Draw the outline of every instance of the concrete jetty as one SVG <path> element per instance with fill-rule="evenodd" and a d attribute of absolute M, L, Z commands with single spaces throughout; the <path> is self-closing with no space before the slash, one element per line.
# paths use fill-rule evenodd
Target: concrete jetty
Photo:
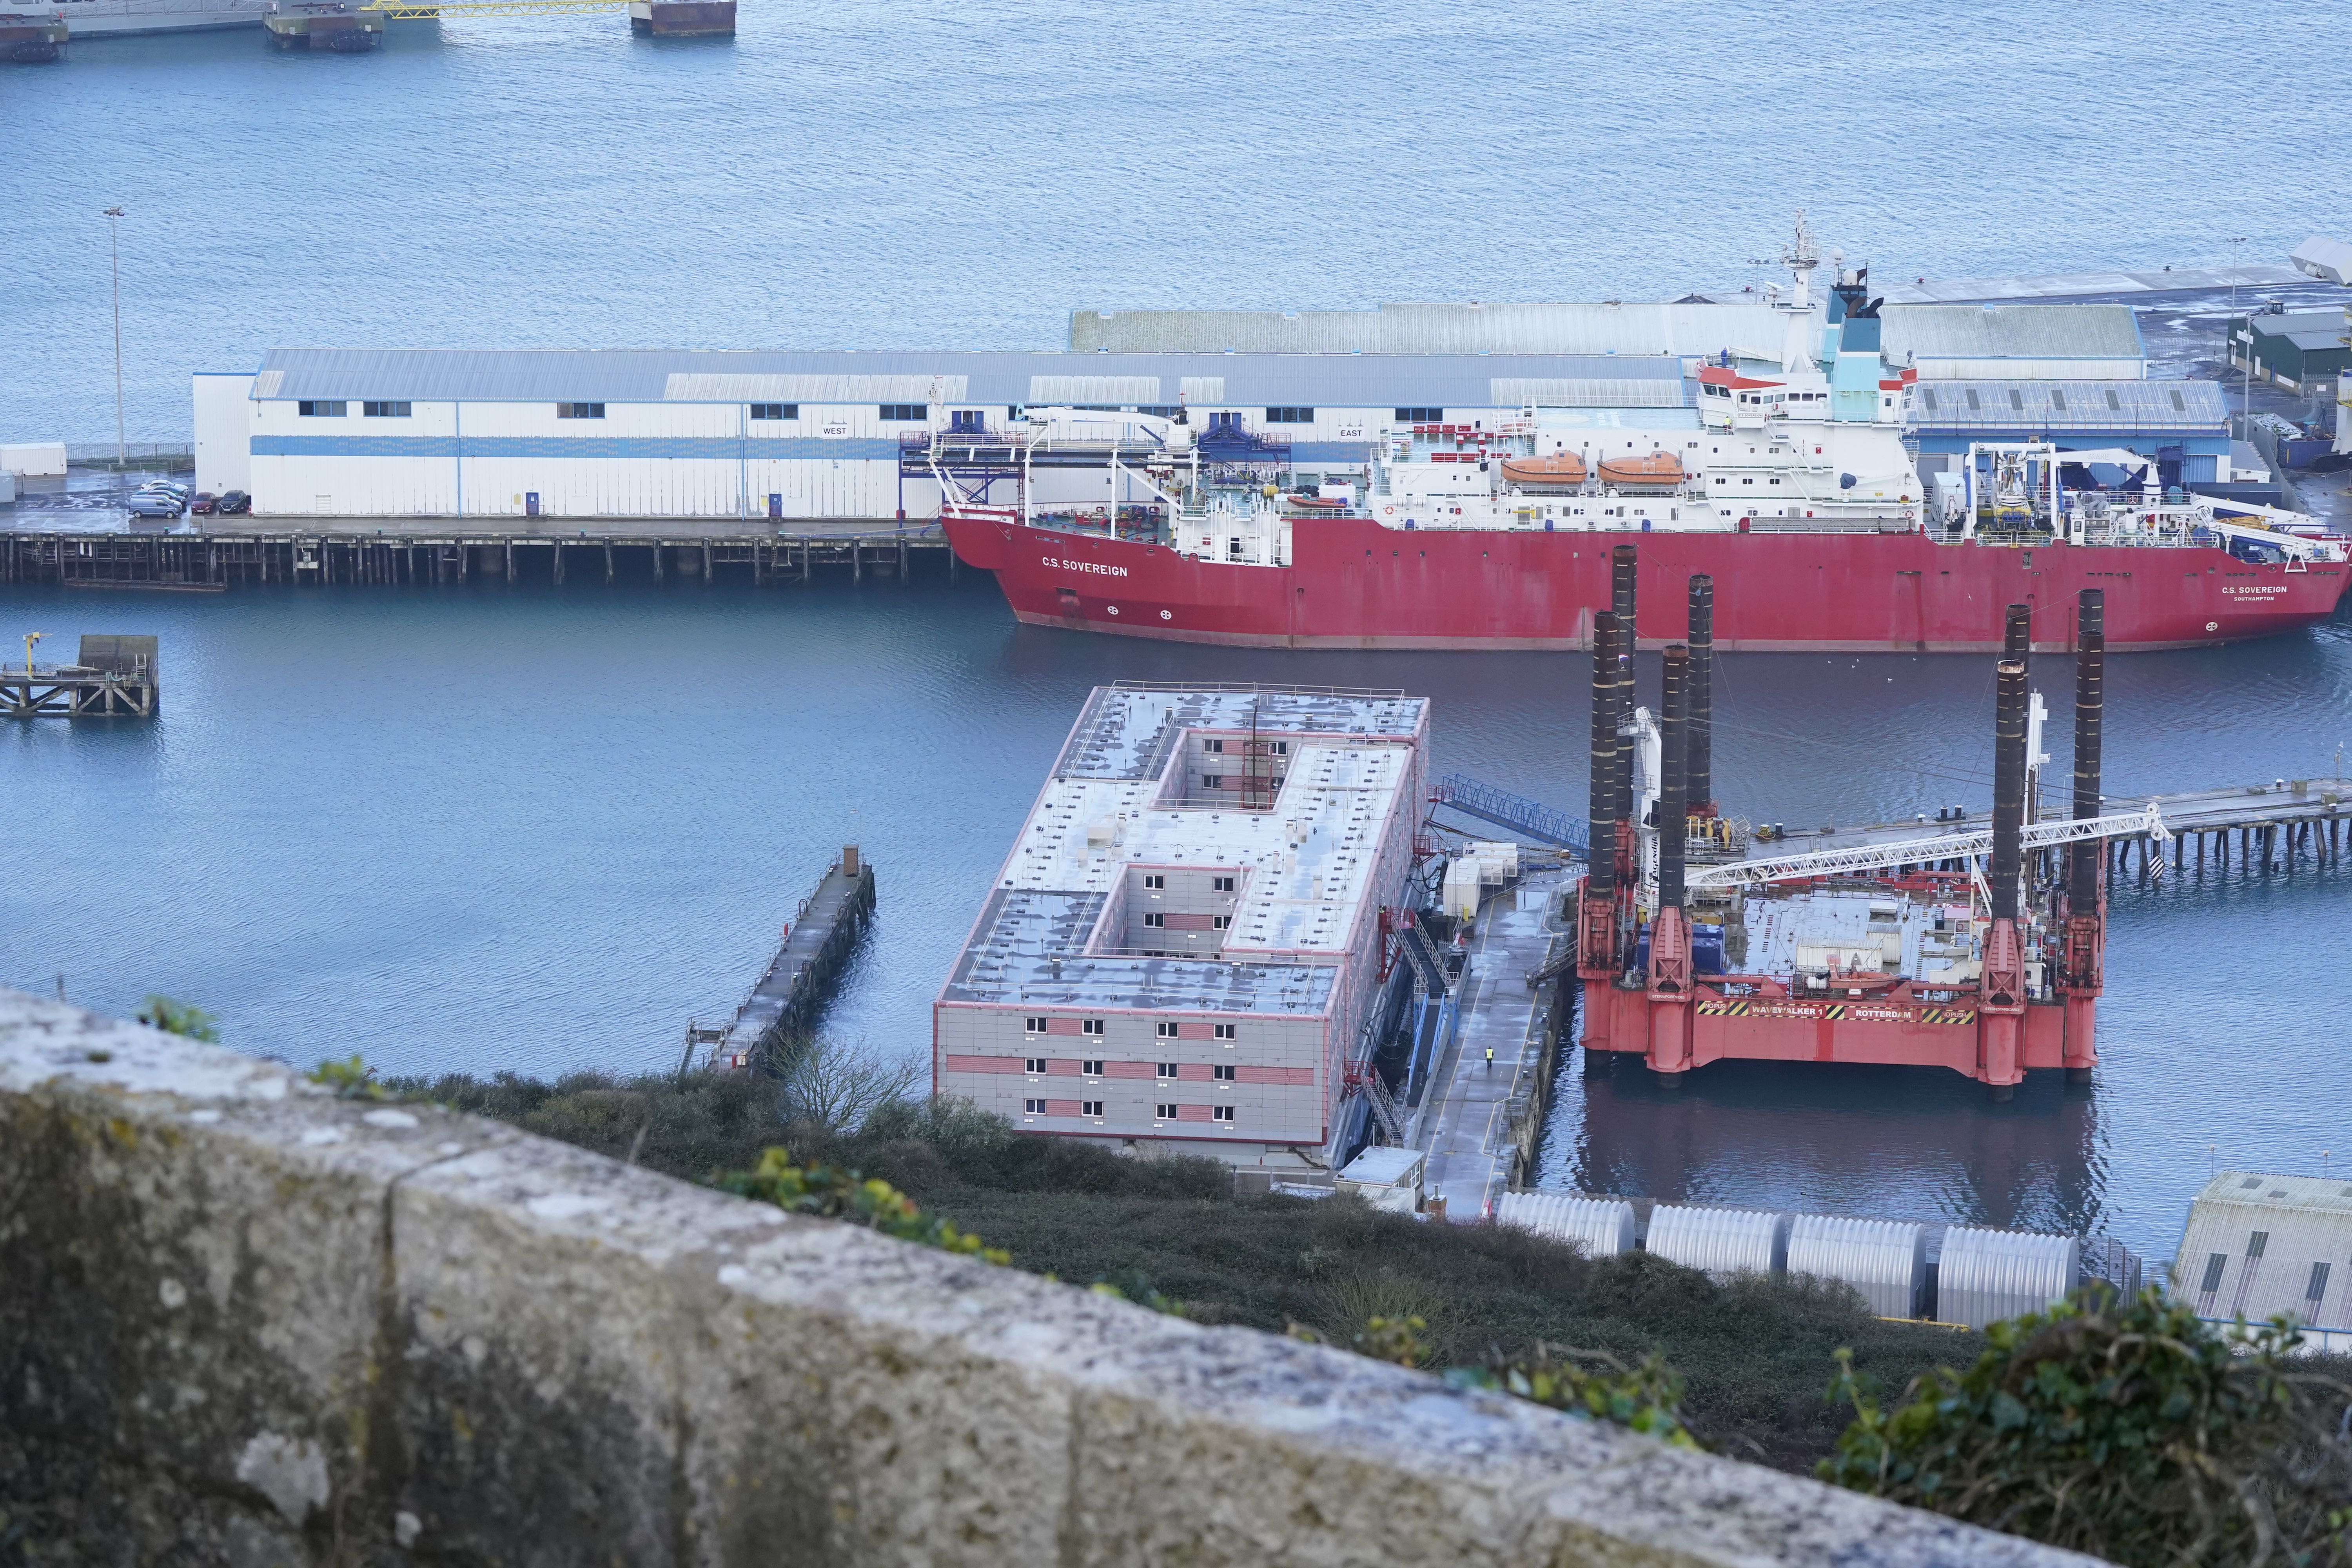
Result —
<path fill-rule="evenodd" d="M 1423 1187 L 1428 1200 L 1443 1200 L 1448 1219 L 1475 1221 L 1487 1213 L 1495 1197 L 1516 1184 L 1539 1134 L 1571 999 L 1551 963 L 1573 943 L 1573 925 L 1561 919 L 1563 899 L 1580 874 L 1563 864 L 1534 868 L 1486 898 L 1471 929 L 1468 960 L 1456 984 L 1458 1019 L 1451 1045 L 1433 1073 L 1412 1131 L 1412 1143 L 1427 1154 Z"/>
<path fill-rule="evenodd" d="M 870 921 L 876 902 L 876 874 L 855 845 L 846 846 L 787 924 L 776 954 L 728 1025 L 714 1029 L 689 1026 L 684 1065 L 690 1068 L 702 1052 L 701 1067 L 713 1070 L 752 1070 L 758 1067 L 761 1054 L 780 1041 L 811 1033 L 820 1010 L 856 942 Z"/>

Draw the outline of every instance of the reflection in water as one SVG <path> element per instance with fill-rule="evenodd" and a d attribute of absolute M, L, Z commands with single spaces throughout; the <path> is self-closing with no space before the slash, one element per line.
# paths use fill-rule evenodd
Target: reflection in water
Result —
<path fill-rule="evenodd" d="M 775 929 L 841 843 L 860 841 L 881 871 L 881 909 L 826 1027 L 879 1056 L 924 1054 L 937 988 L 1088 688 L 1105 679 L 1255 680 L 1401 689 L 1433 700 L 1433 773 L 1459 770 L 1579 813 L 1586 794 L 1586 658 L 1570 654 L 1297 653 L 1151 643 L 1013 625 L 984 574 L 961 579 L 761 590 L 733 583 L 479 583 L 420 591 L 261 589 L 120 603 L 20 584 L 0 591 L 0 627 L 158 633 L 168 689 L 158 722 L 17 725 L 0 730 L 0 787 L 39 810 L 44 831 L 0 845 L 0 981 L 47 992 L 62 972 L 77 1002 L 125 1015 L 154 990 L 205 1005 L 239 1047 L 308 1061 L 360 1051 L 389 1071 L 669 1068 L 686 1020 L 728 1011 L 772 952 Z M 1822 1212 L 2108 1230 L 2151 1257 L 2169 1251 L 2189 1196 L 2215 1162 L 2314 1172 L 2352 1148 L 2340 1116 L 2352 1093 L 2332 979 L 2352 968 L 2352 871 L 2179 880 L 2158 893 L 2119 890 L 2113 906 L 2098 1085 L 2086 1094 L 2035 1076 L 2003 1107 L 1956 1075 L 1719 1062 L 1669 1100 L 1632 1069 L 1587 1084 L 1571 1053 L 1539 1167 L 1546 1184 Z M 1717 771 L 1726 807 L 1756 819 L 1850 822 L 1990 801 L 1989 659 L 1729 655 L 1718 658 Z M 2352 646 L 2341 624 L 2258 645 L 2110 660 L 2106 771 L 2118 795 L 2325 771 L 2352 730 Z M 2042 656 L 2034 683 L 2063 708 L 2070 662 Z M 2050 739 L 2058 777 L 2071 765 L 2063 719 Z"/>
<path fill-rule="evenodd" d="M 2067 1088 L 2059 1073 L 2033 1073 L 2008 1103 L 1990 1103 L 1982 1087 L 1943 1069 L 1727 1060 L 1698 1069 L 1680 1090 L 1658 1088 L 1636 1061 L 1619 1061 L 1597 1078 L 1581 1077 L 1579 1053 L 1565 1058 L 1554 1114 L 1538 1155 L 1534 1184 L 1689 1203 L 2084 1233 L 2104 1228 L 2106 1170 L 2099 1134 L 2098 1088 Z"/>

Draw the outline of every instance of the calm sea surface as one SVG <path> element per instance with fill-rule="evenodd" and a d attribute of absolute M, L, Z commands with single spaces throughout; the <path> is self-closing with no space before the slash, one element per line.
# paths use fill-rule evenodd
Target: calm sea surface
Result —
<path fill-rule="evenodd" d="M 250 369 L 270 345 L 1057 348 L 1072 307 L 1362 308 L 1385 300 L 1644 299 L 1768 278 L 1795 206 L 1809 206 L 1823 241 L 1893 279 L 2222 263 L 2234 254 L 2274 263 L 2311 232 L 2352 233 L 2352 199 L 2329 119 L 2352 48 L 2352 8 L 2326 0 L 2152 0 L 1827 7 L 1745 1 L 1374 6 L 1315 0 L 1140 7 L 990 0 L 946 5 L 743 0 L 735 40 L 633 40 L 621 15 L 396 24 L 383 50 L 362 57 L 271 52 L 259 32 L 77 43 L 60 66 L 0 71 L 1 439 L 113 435 L 106 206 L 121 204 L 130 436 L 186 437 L 191 371 Z"/>
<path fill-rule="evenodd" d="M 767 959 L 776 929 L 840 843 L 857 841 L 879 867 L 880 915 L 829 1026 L 880 1054 L 926 1052 L 929 1003 L 1087 689 L 1108 679 L 1278 679 L 1400 688 L 1434 699 L 1436 762 L 1574 808 L 1584 797 L 1586 661 L 1573 656 L 1297 653 L 1168 647 L 1013 625 L 987 578 L 761 591 L 719 584 L 237 591 L 206 597 L 0 591 L 0 629 L 156 631 L 168 682 L 162 721 L 0 727 L 0 980 L 121 1012 L 158 990 L 212 1008 L 234 1044 L 305 1062 L 357 1050 L 391 1071 L 673 1066 L 686 1020 L 722 1016 Z M 2006 1107 L 1954 1074 L 1728 1064 L 1706 1068 L 1680 1096 L 1655 1093 L 1633 1072 L 1589 1085 L 1569 1068 L 1542 1167 L 1546 1182 L 1638 1194 L 2113 1229 L 2163 1255 L 2210 1158 L 2300 1170 L 2352 1152 L 2339 985 L 2352 957 L 2352 878 L 2305 872 L 2116 896 L 2098 1085 L 2072 1092 L 2040 1074 Z M 1980 659 L 1734 655 L 1720 659 L 1717 769 L 1726 802 L 1759 819 L 1850 821 L 1990 800 L 1990 670 Z M 2352 729 L 2352 626 L 2344 624 L 2241 649 L 2125 657 L 2110 663 L 2108 780 L 2118 794 L 2321 772 Z M 2063 710 L 2071 667 L 2044 657 L 2036 679 Z"/>
<path fill-rule="evenodd" d="M 1072 306 L 1362 307 L 1383 300 L 1641 298 L 1765 278 L 1793 207 L 1883 276 L 1976 276 L 2132 265 L 2276 258 L 2311 231 L 2352 232 L 2352 199 L 2291 76 L 2245 89 L 2246 60 L 2352 58 L 2352 9 L 2326 5 L 1889 7 L 1857 14 L 1758 5 L 1370 9 L 1323 3 L 1146 10 L 1013 4 L 820 7 L 746 0 L 735 41 L 634 41 L 618 16 L 402 26 L 373 57 L 273 55 L 257 33 L 77 45 L 63 66 L 2 69 L 0 438 L 106 439 L 114 428 L 105 206 L 121 202 L 129 436 L 185 438 L 191 371 L 249 368 L 270 345 L 1055 347 Z M 23 631 L 152 630 L 163 637 L 166 715 L 155 725 L 16 725 L 0 732 L 0 980 L 122 1012 L 157 990 L 209 1006 L 234 1044 L 304 1062 L 356 1050 L 391 1070 L 667 1067 L 688 1019 L 720 1016 L 766 960 L 775 930 L 838 844 L 857 840 L 880 866 L 882 913 L 831 1025 L 879 1053 L 926 1050 L 929 1002 L 1087 687 L 1108 678 L 1275 679 L 1398 687 L 1435 699 L 1437 762 L 1572 807 L 1582 798 L 1582 674 L 1570 657 L 1290 654 L 1154 647 L 1013 626 L 985 578 L 777 592 L 698 584 L 295 591 L 164 599 L 0 590 L 0 648 Z M 2003 1108 L 1956 1077 L 1720 1065 L 1670 1099 L 1634 1079 L 1565 1080 L 1542 1171 L 1549 1183 L 1737 1203 L 2108 1229 L 2161 1258 L 2211 1159 L 2309 1171 L 2352 1153 L 2339 984 L 2352 952 L 2352 883 L 2305 874 L 2117 899 L 2096 1089 L 2034 1082 Z M 1728 804 L 1759 817 L 1855 820 L 1989 797 L 1990 670 L 1978 660 L 1737 656 L 1724 659 L 1717 765 Z M 2109 779 L 2147 791 L 2319 771 L 2352 729 L 2352 635 L 2344 625 L 2244 649 L 2122 658 L 2111 673 Z"/>

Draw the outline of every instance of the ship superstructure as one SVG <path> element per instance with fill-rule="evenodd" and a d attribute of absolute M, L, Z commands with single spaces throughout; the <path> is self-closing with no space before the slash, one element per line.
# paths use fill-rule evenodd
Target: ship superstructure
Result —
<path fill-rule="evenodd" d="M 2046 442 L 1979 442 L 1931 489 L 1906 439 L 1918 378 L 1884 363 L 1876 307 L 1861 272 L 1840 277 L 1822 321 L 1791 312 L 1777 356 L 1726 350 L 1695 370 L 1685 405 L 1610 408 L 1528 404 L 1493 420 L 1404 419 L 1381 432 L 1355 478 L 1284 490 L 1288 448 L 1222 412 L 1197 426 L 1183 407 L 1168 416 L 1031 409 L 989 449 L 948 432 L 929 436 L 922 455 L 946 498 L 940 520 L 963 561 L 993 571 L 1020 620 L 1131 635 L 1268 647 L 1590 647 L 1592 604 L 1608 593 L 1608 542 L 1638 536 L 1654 592 L 1701 573 L 1717 584 L 1717 638 L 1723 648 L 1929 652 L 1993 649 L 2000 605 L 2033 606 L 2035 647 L 2070 647 L 2072 598 L 2085 586 L 2108 591 L 2108 645 L 2118 651 L 2206 645 L 2289 630 L 2332 616 L 2351 581 L 2344 542 L 2315 534 L 2309 519 L 2160 488 L 2155 463 L 2127 451 L 2068 452 Z M 1092 463 L 1142 484 L 1156 501 L 1129 514 L 1040 516 L 1026 497 L 1040 465 Z M 2094 465 L 2123 468 L 2122 482 L 2102 485 Z M 988 489 L 1015 479 L 1015 505 Z M 1648 647 L 1677 634 L 1642 628 Z"/>

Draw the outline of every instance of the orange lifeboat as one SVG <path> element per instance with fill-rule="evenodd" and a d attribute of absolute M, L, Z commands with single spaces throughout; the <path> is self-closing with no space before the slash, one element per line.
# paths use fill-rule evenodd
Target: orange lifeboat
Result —
<path fill-rule="evenodd" d="M 1648 453 L 1605 458 L 1599 464 L 1599 474 L 1604 483 L 1627 487 L 1663 487 L 1679 484 L 1684 477 L 1679 458 L 1674 452 L 1659 450 Z"/>
<path fill-rule="evenodd" d="M 1548 456 L 1507 457 L 1502 461 L 1502 472 L 1506 481 L 1538 485 L 1578 485 L 1585 481 L 1587 471 L 1581 455 L 1565 452 Z"/>

